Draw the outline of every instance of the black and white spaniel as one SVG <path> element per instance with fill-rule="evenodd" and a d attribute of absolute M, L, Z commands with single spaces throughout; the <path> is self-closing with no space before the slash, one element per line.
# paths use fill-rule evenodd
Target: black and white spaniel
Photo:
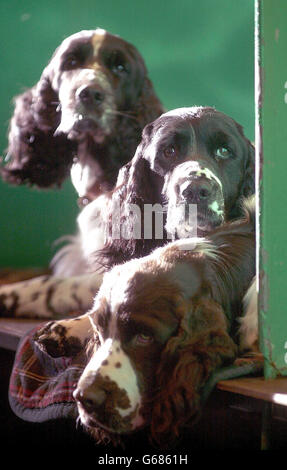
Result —
<path fill-rule="evenodd" d="M 182 428 L 192 424 L 201 409 L 201 393 L 206 382 L 214 370 L 233 361 L 238 354 L 237 337 L 237 316 L 241 308 L 242 299 L 255 273 L 255 222 L 254 197 L 245 202 L 245 218 L 222 225 L 205 238 L 189 238 L 177 240 L 157 249 L 147 256 L 129 261 L 113 268 L 104 275 L 103 282 L 90 312 L 76 319 L 49 323 L 35 335 L 35 339 L 39 346 L 54 357 L 77 354 L 85 346 L 88 351 L 87 364 L 74 392 L 81 422 L 96 439 L 120 437 L 150 424 L 151 436 L 158 445 L 165 446 L 178 437 Z"/>
<path fill-rule="evenodd" d="M 0 288 L 0 308 L 4 313 L 18 316 L 25 314 L 46 317 L 65 316 L 71 311 L 83 312 L 91 308 L 93 296 L 101 285 L 102 275 L 102 267 L 109 269 L 115 264 L 122 263 L 132 258 L 148 255 L 152 250 L 169 242 L 171 238 L 184 238 L 189 236 L 194 227 L 190 227 L 189 220 L 185 215 L 190 204 L 197 207 L 197 236 L 204 236 L 223 223 L 240 217 L 242 198 L 254 194 L 254 148 L 248 139 L 244 136 L 242 127 L 230 117 L 212 108 L 206 107 L 179 108 L 165 113 L 144 128 L 141 141 L 133 159 L 120 170 L 116 187 L 110 194 L 100 196 L 84 208 L 78 219 L 80 236 L 81 252 L 87 263 L 91 262 L 92 273 L 76 278 L 72 277 L 65 280 L 53 277 L 29 281 L 24 290 L 19 284 Z M 145 209 L 155 207 L 151 225 L 158 214 L 162 219 L 162 232 L 158 238 L 152 226 L 151 236 L 146 237 Z M 60 253 L 70 261 L 75 252 L 72 245 L 66 247 L 66 253 Z M 113 220 L 120 232 L 115 238 L 113 231 Z"/>
<path fill-rule="evenodd" d="M 101 251 L 103 263 L 111 267 L 115 262 L 122 262 L 132 257 L 146 255 L 157 246 L 160 246 L 170 238 L 184 238 L 194 233 L 194 228 L 189 223 L 189 205 L 197 207 L 197 236 L 204 236 L 224 222 L 240 217 L 242 199 L 255 193 L 254 147 L 244 135 L 242 127 L 230 117 L 210 107 L 192 107 L 176 109 L 165 113 L 144 128 L 141 142 L 132 161 L 123 168 L 120 173 L 117 188 L 112 194 L 106 224 L 108 235 L 104 249 Z M 158 237 L 154 226 L 148 231 L 153 234 L 146 238 L 146 207 L 155 206 L 155 215 L 160 212 L 160 206 L 164 209 L 162 214 L 164 230 Z M 118 223 L 125 235 L 113 238 L 112 231 L 111 217 L 120 206 L 121 210 Z M 133 211 L 133 207 L 139 207 L 140 211 Z M 127 239 L 126 234 L 136 235 Z"/>

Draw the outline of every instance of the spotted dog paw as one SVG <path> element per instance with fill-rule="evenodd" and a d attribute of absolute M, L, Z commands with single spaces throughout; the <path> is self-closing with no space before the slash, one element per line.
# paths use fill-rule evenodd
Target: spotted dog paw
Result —
<path fill-rule="evenodd" d="M 45 352 L 51 356 L 55 358 L 64 356 L 71 357 L 77 355 L 81 350 L 83 346 L 81 341 L 78 337 L 69 335 L 69 328 L 66 326 L 64 326 L 65 322 L 61 322 L 51 321 L 43 327 L 37 331 L 33 338 L 41 350 Z"/>

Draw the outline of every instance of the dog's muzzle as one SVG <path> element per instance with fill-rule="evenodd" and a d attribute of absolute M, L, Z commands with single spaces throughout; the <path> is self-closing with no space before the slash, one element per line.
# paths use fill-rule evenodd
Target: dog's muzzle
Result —
<path fill-rule="evenodd" d="M 168 203 L 167 227 L 169 232 L 173 233 L 177 232 L 177 237 L 182 238 L 188 236 L 203 236 L 208 232 L 223 223 L 224 219 L 224 199 L 222 189 L 222 184 L 218 177 L 208 168 L 201 167 L 198 162 L 186 162 L 175 168 L 169 180 L 165 186 Z M 196 212 L 196 234 L 195 227 L 189 227 L 191 220 L 195 221 L 190 216 L 191 209 Z"/>
<path fill-rule="evenodd" d="M 74 392 L 73 396 L 77 402 L 79 412 L 82 423 L 88 427 L 100 426 L 108 431 L 119 434 L 128 433 L 143 425 L 143 419 L 140 413 L 141 401 L 135 374 L 129 359 L 121 348 L 119 342 L 108 339 L 94 354 L 83 373 Z"/>
<path fill-rule="evenodd" d="M 93 70 L 89 69 L 83 69 L 62 81 L 59 91 L 59 100 L 61 104 L 61 121 L 56 131 L 56 134 L 65 133 L 70 139 L 81 140 L 83 136 L 89 134 L 94 139 L 96 143 L 101 144 L 107 135 L 111 133 L 113 129 L 115 119 L 114 114 L 116 107 L 115 99 L 111 84 L 108 79 L 105 73 L 99 67 Z"/>

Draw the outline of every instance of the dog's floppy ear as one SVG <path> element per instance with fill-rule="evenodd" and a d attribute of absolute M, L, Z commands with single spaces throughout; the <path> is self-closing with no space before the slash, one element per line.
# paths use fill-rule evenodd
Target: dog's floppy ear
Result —
<path fill-rule="evenodd" d="M 242 194 L 244 197 L 248 197 L 254 194 L 255 192 L 255 150 L 254 146 L 249 140 L 245 138 L 246 142 L 247 150 L 247 154 L 245 170 L 245 174 L 244 181 L 242 189 Z"/>
<path fill-rule="evenodd" d="M 161 193 L 163 182 L 162 177 L 155 173 L 150 168 L 149 162 L 143 158 L 143 153 L 144 142 L 142 141 L 137 150 L 133 159 L 120 170 L 116 187 L 111 196 L 108 214 L 104 214 L 107 218 L 106 233 L 106 243 L 104 249 L 96 252 L 94 258 L 96 262 L 108 269 L 109 269 L 115 264 L 121 263 L 136 256 L 143 256 L 148 253 L 162 241 L 156 241 L 153 239 L 145 239 L 144 234 L 145 220 L 144 222 L 145 208 L 146 203 L 152 206 L 160 203 Z M 114 228 L 118 229 L 116 237 L 113 232 Z"/>
<path fill-rule="evenodd" d="M 136 225 L 137 220 L 140 216 L 140 239 L 136 239 L 128 240 L 135 250 L 137 246 L 139 250 L 137 254 L 143 256 L 145 253 L 145 244 L 148 246 L 146 254 L 151 250 L 150 240 L 145 240 L 144 231 L 145 224 L 144 217 L 145 208 L 148 205 L 160 204 L 161 200 L 161 193 L 163 182 L 163 178 L 151 170 L 149 162 L 144 157 L 144 150 L 146 145 L 148 129 L 153 125 L 151 124 L 144 129 L 141 143 L 138 146 L 134 157 L 130 163 L 126 182 L 124 186 L 124 191 L 121 195 L 121 225 L 125 224 L 126 233 L 131 233 Z M 117 201 L 117 191 L 114 192 L 113 201 Z M 136 213 L 131 213 L 132 208 L 137 209 Z"/>
<path fill-rule="evenodd" d="M 129 204 L 153 204 L 160 201 L 161 197 L 161 191 L 163 183 L 163 179 L 153 171 L 150 169 L 150 163 L 144 156 L 145 149 L 150 139 L 153 127 L 152 122 L 144 127 L 142 134 L 142 139 L 131 162 L 128 181 L 127 180 L 125 202 Z"/>
<path fill-rule="evenodd" d="M 7 155 L 7 164 L 0 169 L 3 179 L 9 183 L 34 185 L 45 188 L 52 186 L 59 186 L 68 175 L 73 159 L 73 143 L 63 135 L 54 135 L 61 118 L 61 112 L 59 108 L 58 94 L 52 89 L 47 69 L 43 73 L 38 83 L 14 99 L 14 112 L 10 122 Z"/>
<path fill-rule="evenodd" d="M 164 114 L 164 109 L 154 90 L 154 88 L 149 78 L 145 76 L 143 87 L 137 105 L 136 109 L 137 113 L 137 120 L 139 123 L 142 130 L 146 124 L 150 123 L 159 117 L 163 112 Z"/>
<path fill-rule="evenodd" d="M 249 139 L 245 137 L 243 129 L 241 125 L 234 121 L 236 127 L 240 135 L 240 138 L 244 147 L 244 171 L 243 176 L 242 183 L 238 190 L 236 201 L 232 209 L 229 214 L 229 219 L 236 219 L 242 216 L 242 200 L 251 196 L 255 193 L 255 150 L 254 146 Z"/>
<path fill-rule="evenodd" d="M 184 309 L 181 305 L 182 318 L 176 336 L 171 337 L 162 353 L 159 367 L 156 374 L 158 392 L 154 400 L 152 413 L 151 428 L 152 436 L 155 441 L 164 444 L 169 443 L 178 436 L 181 428 L 191 424 L 199 414 L 201 406 L 201 391 L 211 373 L 225 362 L 231 361 L 235 358 L 236 347 L 227 332 L 227 326 L 225 316 L 221 306 L 208 297 L 201 297 L 189 312 L 187 305 Z"/>
<path fill-rule="evenodd" d="M 249 197 L 255 193 L 255 150 L 254 146 L 249 139 L 245 136 L 243 127 L 235 121 L 234 122 L 236 127 L 241 137 L 244 142 L 245 148 L 245 170 L 243 184 L 241 190 L 241 196 L 245 197 Z"/>

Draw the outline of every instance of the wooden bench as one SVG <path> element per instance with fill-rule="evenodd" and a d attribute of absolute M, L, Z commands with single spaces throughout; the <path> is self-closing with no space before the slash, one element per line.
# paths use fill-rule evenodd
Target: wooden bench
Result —
<path fill-rule="evenodd" d="M 287 378 L 283 377 L 267 380 L 262 377 L 240 377 L 242 378 L 221 381 L 217 383 L 217 389 L 223 391 L 247 397 L 251 399 L 259 400 L 263 401 L 261 416 L 262 416 L 261 425 L 261 450 L 267 450 L 271 448 L 272 436 L 272 427 L 273 405 L 287 406 Z M 286 427 L 286 446 L 287 444 L 287 425 Z M 282 413 L 286 420 L 286 412 Z"/>

